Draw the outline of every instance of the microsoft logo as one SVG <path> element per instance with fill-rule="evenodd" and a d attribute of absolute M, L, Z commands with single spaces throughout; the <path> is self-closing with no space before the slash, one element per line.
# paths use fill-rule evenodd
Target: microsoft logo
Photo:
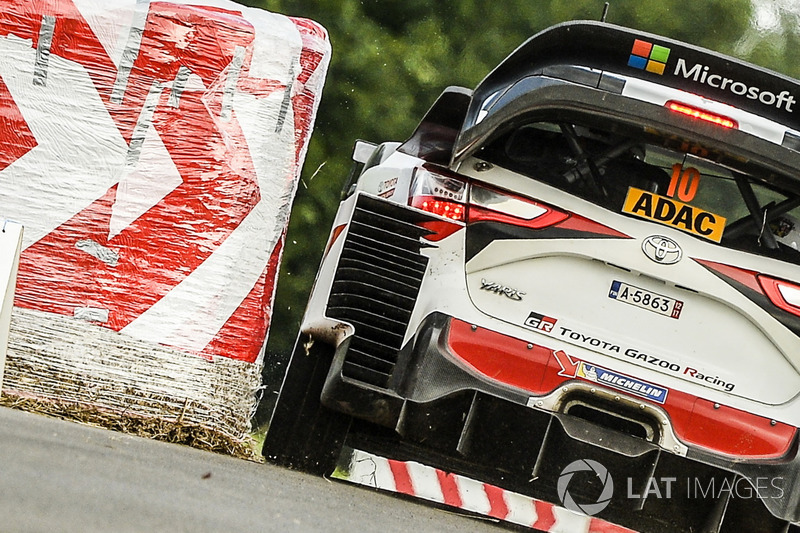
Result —
<path fill-rule="evenodd" d="M 627 65 L 641 70 L 663 75 L 670 52 L 670 49 L 662 46 L 652 44 L 652 43 L 636 39 L 634 42 L 630 57 Z"/>

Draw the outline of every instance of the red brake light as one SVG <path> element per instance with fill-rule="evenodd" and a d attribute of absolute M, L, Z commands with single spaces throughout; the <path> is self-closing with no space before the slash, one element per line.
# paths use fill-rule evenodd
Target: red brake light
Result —
<path fill-rule="evenodd" d="M 411 199 L 411 205 L 418 208 L 438 216 L 462 222 L 465 220 L 466 208 L 463 204 L 451 201 L 439 199 L 432 196 L 416 196 Z"/>
<path fill-rule="evenodd" d="M 765 293 L 773 304 L 786 311 L 796 316 L 800 316 L 800 286 L 789 282 L 762 275 L 758 275 L 758 280 Z"/>
<path fill-rule="evenodd" d="M 670 101 L 666 103 L 666 107 L 672 111 L 700 120 L 721 126 L 727 128 L 738 128 L 738 123 L 734 120 L 728 117 L 721 115 L 699 108 L 675 101 Z"/>

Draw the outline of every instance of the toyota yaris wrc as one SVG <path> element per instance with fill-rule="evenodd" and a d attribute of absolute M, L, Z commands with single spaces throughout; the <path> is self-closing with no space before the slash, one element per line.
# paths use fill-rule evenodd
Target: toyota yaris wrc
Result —
<path fill-rule="evenodd" d="M 800 403 L 800 83 L 782 75 L 684 43 L 602 23 L 576 22 L 553 27 L 527 40 L 474 89 L 447 88 L 405 143 L 356 143 L 354 172 L 347 183 L 264 446 L 265 457 L 282 464 L 347 477 L 358 457 L 390 457 L 394 464 L 424 465 L 441 478 L 441 502 L 447 503 L 446 476 L 462 476 L 540 503 L 596 516 L 598 521 L 640 531 L 783 532 L 800 523 L 798 434 Z"/>

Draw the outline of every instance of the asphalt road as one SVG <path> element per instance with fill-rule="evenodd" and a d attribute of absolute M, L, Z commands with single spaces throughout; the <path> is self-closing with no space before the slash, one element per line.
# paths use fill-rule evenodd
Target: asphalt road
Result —
<path fill-rule="evenodd" d="M 360 487 L 176 445 L 167 444 L 0 407 L 0 530 L 4 533 L 28 532 L 45 533 L 72 532 L 252 532 L 438 532 L 499 532 L 504 530 L 495 524 L 466 517 Z"/>

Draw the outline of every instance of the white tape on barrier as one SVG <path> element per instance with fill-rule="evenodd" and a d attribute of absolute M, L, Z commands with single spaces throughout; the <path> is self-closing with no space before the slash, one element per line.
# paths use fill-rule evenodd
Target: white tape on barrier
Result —
<path fill-rule="evenodd" d="M 17 273 L 22 242 L 23 225 L 6 220 L 0 223 L 0 298 L 2 298 L 0 306 L 0 390 L 2 386 L 10 324 L 16 285 Z"/>

